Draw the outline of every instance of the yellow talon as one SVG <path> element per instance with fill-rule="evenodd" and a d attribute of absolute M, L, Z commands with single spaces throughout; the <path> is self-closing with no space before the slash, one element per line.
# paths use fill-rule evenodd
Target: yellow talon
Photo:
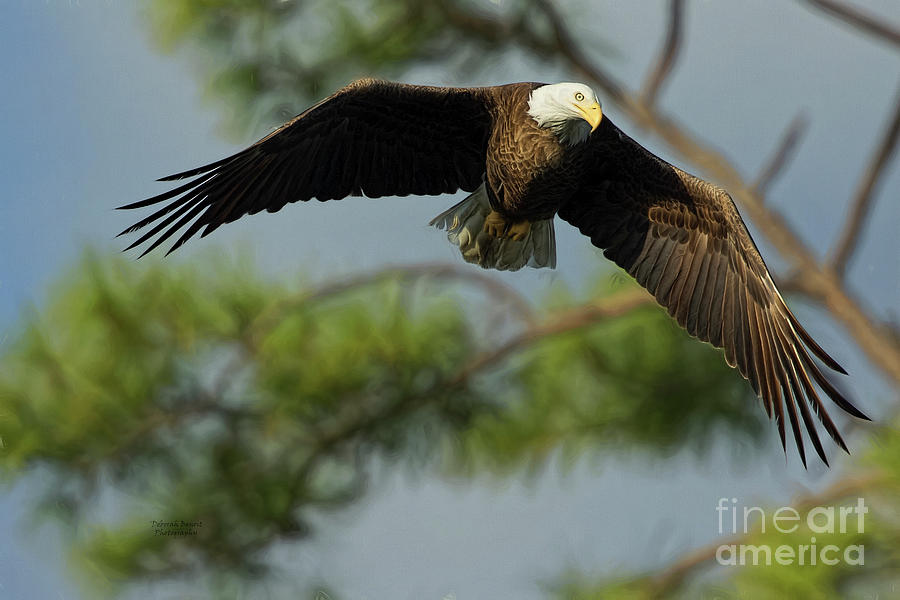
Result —
<path fill-rule="evenodd" d="M 492 210 L 485 219 L 483 227 L 484 232 L 492 237 L 499 238 L 503 237 L 509 225 L 507 221 L 503 215 L 496 211 Z"/>
<path fill-rule="evenodd" d="M 531 227 L 531 222 L 525 220 L 517 222 L 509 222 L 506 217 L 500 213 L 492 210 L 486 217 L 484 222 L 483 231 L 494 238 L 502 239 L 506 238 L 516 241 L 523 241 L 527 236 Z"/>

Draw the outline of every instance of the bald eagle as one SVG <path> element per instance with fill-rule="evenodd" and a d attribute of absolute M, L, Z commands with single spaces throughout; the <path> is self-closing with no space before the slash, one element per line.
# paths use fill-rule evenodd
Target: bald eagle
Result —
<path fill-rule="evenodd" d="M 136 209 L 167 201 L 162 208 L 123 231 L 122 235 L 156 224 L 127 249 L 153 239 L 144 255 L 187 225 L 169 253 L 201 230 L 204 237 L 221 225 L 263 210 L 276 212 L 290 202 L 364 196 L 435 195 L 463 190 L 472 194 L 431 221 L 445 230 L 466 261 L 497 270 L 555 266 L 554 215 L 573 225 L 646 288 L 690 334 L 724 350 L 726 361 L 748 379 L 770 418 L 774 417 L 785 450 L 785 411 L 803 464 L 807 464 L 800 424 L 801 420 L 818 455 L 827 464 L 810 406 L 831 438 L 846 451 L 847 447 L 816 391 L 813 380 L 844 412 L 867 419 L 823 374 L 810 353 L 834 371 L 847 372 L 812 339 L 788 308 L 727 191 L 668 164 L 631 139 L 603 115 L 598 97 L 588 86 L 576 83 L 520 83 L 480 88 L 429 87 L 366 79 L 355 82 L 326 98 L 248 148 L 216 162 L 166 177 L 161 181 L 195 178 L 165 193 L 119 208 Z"/>

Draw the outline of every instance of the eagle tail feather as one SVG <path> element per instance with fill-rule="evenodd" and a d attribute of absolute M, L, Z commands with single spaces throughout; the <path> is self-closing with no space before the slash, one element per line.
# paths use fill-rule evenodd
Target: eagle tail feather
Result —
<path fill-rule="evenodd" d="M 484 230 L 485 220 L 492 209 L 483 183 L 478 189 L 462 201 L 435 217 L 429 224 L 447 231 L 448 240 L 459 248 L 464 260 L 487 269 L 516 271 L 525 266 L 536 268 L 556 268 L 556 254 L 555 233 L 552 218 L 533 222 L 524 240 L 493 237 Z"/>

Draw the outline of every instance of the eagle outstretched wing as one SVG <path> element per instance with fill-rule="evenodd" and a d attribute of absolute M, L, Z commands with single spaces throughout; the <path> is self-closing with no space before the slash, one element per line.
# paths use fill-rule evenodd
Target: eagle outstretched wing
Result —
<path fill-rule="evenodd" d="M 380 196 L 427 195 L 474 190 L 482 182 L 487 144 L 492 122 L 490 114 L 491 88 L 436 88 L 367 79 L 356 81 L 323 100 L 251 146 L 223 160 L 160 179 L 166 181 L 195 177 L 192 181 L 157 196 L 118 208 L 133 209 L 169 201 L 160 209 L 118 234 L 128 234 L 155 222 L 155 226 L 130 245 L 129 249 L 156 237 L 142 255 L 150 251 L 194 220 L 168 251 L 173 251 L 203 228 L 202 236 L 246 214 L 277 211 L 289 202 L 338 199 L 353 195 Z"/>
<path fill-rule="evenodd" d="M 784 447 L 786 411 L 802 462 L 807 464 L 799 422 L 801 418 L 818 455 L 828 464 L 809 407 L 813 408 L 825 430 L 844 451 L 848 449 L 815 390 L 814 380 L 837 405 L 854 416 L 869 419 L 848 401 L 823 374 L 809 352 L 835 371 L 846 373 L 808 334 L 787 307 L 732 200 L 725 190 L 682 171 L 651 154 L 605 118 L 590 139 L 582 188 L 559 211 L 559 216 L 577 228 L 646 288 L 690 334 L 724 350 L 728 364 L 737 367 L 763 401 L 768 416 L 775 416 Z"/>

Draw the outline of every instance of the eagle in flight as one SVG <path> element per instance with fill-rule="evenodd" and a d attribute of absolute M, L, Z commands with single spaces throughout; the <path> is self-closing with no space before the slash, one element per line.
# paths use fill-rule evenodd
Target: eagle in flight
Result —
<path fill-rule="evenodd" d="M 201 230 L 204 237 L 223 224 L 260 211 L 276 212 L 290 202 L 364 196 L 434 195 L 465 190 L 471 194 L 430 222 L 445 230 L 466 261 L 498 270 L 556 266 L 554 215 L 571 224 L 646 288 L 690 334 L 723 349 L 727 363 L 748 379 L 770 418 L 774 416 L 784 448 L 786 412 L 802 462 L 806 464 L 801 420 L 818 455 L 828 464 L 810 407 L 829 436 L 846 452 L 847 446 L 825 409 L 813 381 L 846 413 L 867 419 L 823 374 L 811 354 L 837 373 L 847 372 L 812 339 L 786 305 L 728 192 L 666 163 L 630 138 L 602 114 L 600 102 L 588 86 L 576 83 L 521 83 L 479 88 L 432 87 L 363 79 L 344 87 L 246 149 L 216 162 L 166 177 L 162 181 L 194 179 L 160 195 L 120 207 L 133 210 L 165 202 L 161 208 L 122 232 L 126 234 L 154 225 L 128 248 L 150 241 L 144 255 L 185 227 L 169 253 Z"/>

